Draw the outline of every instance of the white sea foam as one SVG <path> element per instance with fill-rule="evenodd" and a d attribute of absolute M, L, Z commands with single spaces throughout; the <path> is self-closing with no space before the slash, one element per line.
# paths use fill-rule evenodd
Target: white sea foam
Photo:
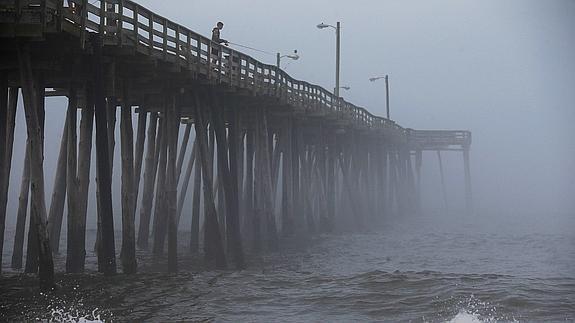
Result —
<path fill-rule="evenodd" d="M 446 322 L 451 323 L 480 323 L 484 322 L 479 318 L 479 315 L 470 313 L 464 310 L 462 310 L 454 317 L 450 320 Z"/>
<path fill-rule="evenodd" d="M 46 322 L 66 322 L 89 323 L 103 323 L 105 319 L 101 318 L 98 307 L 90 312 L 82 311 L 76 309 L 70 308 L 67 309 L 63 308 L 51 308 L 50 317 L 44 319 L 40 319 L 39 321 Z"/>

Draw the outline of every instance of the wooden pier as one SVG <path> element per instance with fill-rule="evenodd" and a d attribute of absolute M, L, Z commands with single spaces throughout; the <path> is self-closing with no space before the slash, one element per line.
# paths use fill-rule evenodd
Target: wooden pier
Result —
<path fill-rule="evenodd" d="M 295 79 L 274 65 L 263 64 L 248 55 L 220 45 L 129 0 L 98 1 L 0 0 L 0 243 L 15 238 L 12 265 L 16 270 L 22 267 L 26 215 L 31 214 L 25 270 L 39 273 L 42 288 L 49 289 L 53 282 L 52 253 L 58 252 L 65 206 L 67 218 L 66 272 L 83 272 L 87 247 L 85 239 L 89 193 L 97 195 L 97 249 L 99 270 L 108 275 L 117 271 L 114 217 L 121 217 L 122 244 L 119 260 L 123 273 L 137 273 L 136 247 L 160 255 L 167 251 L 168 270 L 178 271 L 178 224 L 183 217 L 191 217 L 191 251 L 204 254 L 206 263 L 215 268 L 244 268 L 244 251 L 259 252 L 277 248 L 281 236 L 329 231 L 342 224 L 360 229 L 389 216 L 404 216 L 418 211 L 422 151 L 462 150 L 464 158 L 467 205 L 471 209 L 471 185 L 469 165 L 470 131 L 423 131 L 404 128 L 391 120 L 377 116 L 334 95 L 322 87 Z M 27 128 L 26 158 L 17 215 L 16 237 L 4 236 L 8 187 L 11 168 L 18 90 L 22 92 Z M 43 152 L 45 119 L 44 98 L 48 96 L 67 96 L 68 104 L 57 164 L 55 181 L 49 207 L 45 205 Z M 92 148 L 96 153 L 96 192 L 89 191 Z M 121 165 L 113 165 L 116 126 L 120 128 Z M 112 178 L 121 178 L 121 196 L 111 196 Z M 114 198 L 121 198 L 121 212 L 111 207 Z M 182 212 L 184 203 L 192 204 L 192 214 Z M 132 124 L 132 115 L 137 114 L 137 125 Z M 193 199 L 185 200 L 189 189 Z M 120 109 L 119 126 L 115 117 Z"/>

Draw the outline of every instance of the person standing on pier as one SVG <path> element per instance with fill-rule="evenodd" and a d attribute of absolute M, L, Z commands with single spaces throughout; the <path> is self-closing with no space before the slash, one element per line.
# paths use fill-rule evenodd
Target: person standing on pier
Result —
<path fill-rule="evenodd" d="M 212 31 L 212 41 L 213 41 L 219 44 L 223 43 L 227 46 L 228 45 L 228 41 L 223 39 L 220 37 L 221 33 L 221 29 L 222 30 L 224 25 L 223 22 L 219 21 Z"/>
<path fill-rule="evenodd" d="M 222 31 L 224 24 L 220 20 L 212 30 L 212 36 L 211 40 L 219 44 L 224 44 L 228 47 L 228 41 L 224 39 L 221 38 L 221 29 Z M 214 47 L 212 47 L 211 53 L 215 58 L 213 59 L 213 63 L 217 65 L 218 64 L 219 50 L 218 48 Z"/>

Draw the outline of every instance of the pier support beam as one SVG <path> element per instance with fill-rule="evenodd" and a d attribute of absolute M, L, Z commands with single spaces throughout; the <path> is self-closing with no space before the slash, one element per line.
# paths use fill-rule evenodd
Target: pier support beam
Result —
<path fill-rule="evenodd" d="M 69 96 L 68 115 L 67 148 L 67 168 L 66 179 L 68 215 L 67 222 L 67 245 L 66 272 L 71 273 L 78 273 L 83 271 L 84 267 L 85 250 L 80 249 L 82 245 L 79 240 L 85 239 L 84 233 L 82 232 L 80 215 L 78 211 L 78 191 L 77 168 L 77 99 L 75 89 L 71 88 Z"/>
<path fill-rule="evenodd" d="M 178 141 L 180 121 L 179 113 L 176 107 L 176 96 L 172 93 L 169 100 L 167 112 L 167 122 L 170 126 L 167 128 L 168 142 L 168 154 L 166 175 L 167 177 L 166 189 L 167 197 L 167 223 L 168 245 L 168 272 L 174 273 L 178 271 L 177 254 L 177 188 L 178 176 L 176 167 L 178 151 Z"/>
<path fill-rule="evenodd" d="M 102 49 L 102 41 L 99 35 L 92 35 L 92 43 L 94 50 L 94 93 L 96 128 L 96 142 L 97 168 L 99 200 L 99 220 L 101 224 L 101 228 L 99 236 L 101 242 L 98 248 L 99 263 L 103 272 L 108 275 L 116 273 L 115 243 L 114 236 L 113 207 L 112 209 L 110 154 L 108 143 L 108 127 L 106 105 L 104 87 Z"/>
<path fill-rule="evenodd" d="M 209 162 L 209 157 L 207 133 L 206 128 L 204 107 L 199 97 L 198 93 L 194 93 L 195 97 L 196 109 L 195 113 L 196 117 L 195 127 L 198 143 L 203 176 L 205 219 L 205 230 L 204 241 L 205 257 L 207 262 L 214 262 L 215 267 L 219 269 L 224 269 L 227 267 L 225 254 L 220 231 L 217 214 L 214 202 L 213 183 L 211 169 Z"/>
<path fill-rule="evenodd" d="M 160 144 L 158 148 L 159 152 L 158 170 L 156 186 L 156 193 L 154 211 L 154 216 L 152 233 L 153 237 L 153 252 L 156 257 L 162 254 L 164 250 L 164 246 L 167 220 L 166 218 L 167 212 L 166 189 L 166 175 L 167 159 L 169 140 L 168 136 L 170 124 L 166 111 L 166 107 L 164 106 L 162 117 L 159 130 L 161 138 Z"/>
<path fill-rule="evenodd" d="M 51 249 L 46 224 L 46 213 L 44 185 L 43 157 L 43 111 L 39 111 L 38 103 L 39 101 L 37 97 L 38 93 L 37 89 L 41 87 L 44 93 L 44 86 L 35 85 L 34 75 L 31 62 L 29 46 L 21 45 L 18 49 L 19 68 L 23 94 L 28 136 L 30 143 L 30 170 L 31 176 L 32 214 L 36 231 L 38 244 L 39 270 L 40 288 L 44 290 L 51 289 L 54 285 L 54 268 Z"/>
<path fill-rule="evenodd" d="M 122 234 L 121 261 L 124 274 L 131 274 L 135 273 L 137 269 L 135 231 L 135 205 L 134 196 L 135 192 L 134 167 L 134 156 L 132 114 L 132 107 L 125 92 L 121 108 L 121 121 L 120 125 L 121 135 L 121 158 L 122 174 L 121 178 Z"/>
<path fill-rule="evenodd" d="M 418 149 L 415 153 L 415 161 L 416 183 L 416 203 L 417 213 L 421 212 L 421 179 L 422 173 L 421 175 L 422 159 L 422 151 Z"/>
<path fill-rule="evenodd" d="M 199 237 L 200 229 L 199 231 L 200 209 L 201 188 L 202 178 L 202 168 L 200 158 L 198 138 L 197 133 L 195 138 L 193 151 L 197 151 L 193 155 L 195 160 L 194 181 L 193 185 L 192 206 L 191 232 L 190 243 L 190 250 L 192 254 L 197 254 L 199 251 Z"/>
<path fill-rule="evenodd" d="M 293 122 L 291 118 L 288 118 L 284 125 L 282 133 L 283 137 L 282 169 L 282 233 L 285 235 L 290 235 L 294 233 L 294 212 L 293 189 L 293 164 L 292 149 L 293 145 L 292 140 L 292 130 Z"/>
<path fill-rule="evenodd" d="M 471 185 L 471 175 L 470 168 L 469 151 L 469 147 L 464 147 L 463 153 L 465 178 L 465 195 L 466 209 L 468 214 L 471 214 L 473 211 L 472 190 Z"/>
<path fill-rule="evenodd" d="M 236 112 L 230 112 L 230 126 L 229 133 L 231 138 L 227 139 L 224 115 L 224 109 L 217 100 L 217 94 L 212 92 L 211 95 L 213 113 L 212 111 L 213 122 L 217 144 L 218 177 L 221 185 L 220 188 L 223 192 L 225 199 L 226 212 L 225 225 L 226 223 L 227 249 L 232 258 L 238 270 L 244 268 L 244 259 L 239 224 L 239 206 L 237 166 L 237 147 L 235 143 L 238 137 L 236 119 Z"/>
<path fill-rule="evenodd" d="M 16 112 L 18 97 L 18 87 L 7 88 L 7 84 L 3 84 L 0 90 L 3 91 L 5 86 L 8 93 L 2 99 L 2 105 L 4 104 L 4 100 L 7 99 L 7 105 L 0 107 L 0 110 L 4 110 L 0 114 L 4 114 L 0 119 L 4 119 L 4 121 L 0 120 L 0 128 L 4 128 L 4 130 L 0 130 L 0 134 L 6 136 L 2 139 L 0 139 L 0 145 L 5 147 L 4 151 L 5 153 L 4 157 L 0 157 L 0 171 L 1 177 L 5 180 L 0 180 L 0 253 L 3 253 L 3 249 L 5 226 L 5 220 L 9 186 L 11 171 L 12 158 L 14 138 L 15 122 Z M 2 257 L 0 254 L 0 264 L 2 261 Z"/>
<path fill-rule="evenodd" d="M 232 255 L 233 260 L 238 270 L 245 268 L 244 254 L 240 230 L 240 205 L 239 201 L 240 197 L 239 186 L 238 163 L 238 159 L 243 157 L 238 154 L 238 147 L 237 143 L 240 137 L 239 118 L 237 110 L 232 110 L 230 114 L 229 140 L 227 140 L 229 156 L 229 171 L 228 182 L 225 188 L 229 191 L 229 195 L 227 204 L 228 208 L 226 223 L 228 238 L 228 250 Z"/>
<path fill-rule="evenodd" d="M 139 194 L 139 190 L 141 178 L 141 172 L 142 168 L 143 160 L 144 147 L 146 138 L 146 128 L 147 118 L 148 114 L 146 110 L 140 106 L 138 115 L 137 134 L 136 141 L 135 150 L 134 179 L 134 195 L 133 199 L 134 205 L 134 217 L 137 210 L 137 203 Z"/>
<path fill-rule="evenodd" d="M 88 204 L 90 180 L 91 159 L 92 149 L 92 143 L 94 119 L 94 96 L 92 91 L 86 90 L 86 106 L 83 107 L 81 112 L 80 131 L 78 154 L 78 170 L 77 172 L 78 180 L 77 184 L 78 188 L 77 198 L 78 196 L 78 203 L 77 208 L 78 216 L 78 250 L 81 251 L 82 259 L 79 263 L 83 272 L 84 268 L 86 251 L 86 228 Z"/>
<path fill-rule="evenodd" d="M 246 132 L 246 173 L 244 181 L 244 189 L 243 187 L 244 194 L 245 216 L 243 220 L 244 226 L 244 235 L 252 244 L 255 248 L 257 242 L 257 238 L 255 230 L 256 226 L 255 222 L 256 220 L 254 192 L 255 185 L 254 184 L 254 170 L 255 148 L 255 136 L 254 123 L 250 123 Z"/>
<path fill-rule="evenodd" d="M 8 115 L 8 82 L 5 77 L 1 77 L 0 80 L 0 272 L 1 274 L 1 269 L 3 249 L 5 230 L 6 211 L 9 173 L 7 153 Z"/>
<path fill-rule="evenodd" d="M 440 173 L 441 185 L 442 195 L 444 204 L 444 208 L 445 214 L 449 212 L 447 195 L 445 181 L 444 174 L 442 156 L 441 158 L 441 153 L 438 149 L 436 152 L 437 154 L 439 166 Z"/>
<path fill-rule="evenodd" d="M 61 141 L 54 182 L 54 186 L 50 206 L 48 220 L 48 230 L 52 246 L 52 250 L 55 254 L 59 253 L 59 249 L 62 223 L 66 196 L 67 168 L 68 140 L 69 118 L 67 114 L 65 121 L 64 128 L 62 134 Z M 24 220 L 27 215 L 24 213 Z M 24 206 L 24 212 L 26 210 L 26 206 Z M 27 191 L 26 194 L 25 192 L 27 202 Z"/>
<path fill-rule="evenodd" d="M 156 180 L 157 167 L 159 155 L 159 151 L 161 132 L 156 135 L 158 126 L 158 116 L 156 112 L 150 112 L 150 121 L 147 132 L 147 143 L 145 163 L 143 193 L 142 200 L 142 204 L 140 212 L 140 220 L 137 243 L 139 248 L 144 250 L 148 250 L 149 232 L 151 215 L 153 200 L 154 187 Z"/>
<path fill-rule="evenodd" d="M 194 140 L 192 149 L 191 154 L 188 161 L 182 184 L 181 192 L 180 192 L 178 200 L 177 217 L 177 222 L 179 223 L 183 209 L 184 203 L 185 202 L 188 189 L 190 180 L 192 176 L 192 173 L 196 158 L 197 150 L 197 142 L 198 141 Z"/>
<path fill-rule="evenodd" d="M 328 139 L 327 163 L 326 176 L 327 176 L 326 183 L 327 188 L 326 192 L 327 206 L 327 226 L 326 231 L 331 232 L 334 228 L 336 208 L 336 187 L 337 183 L 336 176 L 336 162 L 337 156 L 336 147 L 337 143 L 335 139 L 335 133 L 329 135 L 331 139 Z"/>
<path fill-rule="evenodd" d="M 26 144 L 24 161 L 21 182 L 17 215 L 16 227 L 14 241 L 12 260 L 11 265 L 13 269 L 21 269 L 22 267 L 23 250 L 25 233 L 25 226 L 28 210 L 28 206 L 30 187 L 30 147 L 29 140 L 27 140 Z M 62 209 L 64 204 L 62 200 Z"/>

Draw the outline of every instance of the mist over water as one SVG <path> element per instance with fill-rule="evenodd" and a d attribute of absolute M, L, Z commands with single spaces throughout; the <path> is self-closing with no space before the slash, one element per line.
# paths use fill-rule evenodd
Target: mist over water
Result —
<path fill-rule="evenodd" d="M 87 275 L 68 275 L 59 277 L 68 294 L 61 295 L 57 306 L 88 315 L 96 309 L 102 319 L 159 321 L 188 320 L 301 322 L 306 321 L 413 321 L 440 322 L 545 321 L 575 320 L 575 235 L 568 225 L 573 225 L 573 214 L 553 215 L 564 220 L 560 230 L 556 224 L 543 221 L 538 224 L 521 221 L 493 222 L 502 215 L 477 214 L 470 216 L 463 215 L 428 214 L 390 221 L 380 228 L 362 232 L 341 232 L 309 238 L 286 240 L 283 250 L 260 256 L 250 256 L 247 271 L 206 271 L 197 265 L 198 260 L 185 252 L 189 235 L 182 231 L 180 241 L 181 273 L 173 275 L 158 273 L 165 270 L 165 259 L 154 260 L 145 253 L 138 253 L 142 273 L 132 276 L 103 277 L 95 273 L 97 260 L 91 251 L 88 255 Z M 13 318 L 52 317 L 55 304 L 38 297 L 37 304 L 20 304 L 14 298 L 6 314 Z M 64 270 L 64 256 L 57 257 L 58 270 Z M 17 291 L 9 289 L 11 294 L 18 295 Z"/>

